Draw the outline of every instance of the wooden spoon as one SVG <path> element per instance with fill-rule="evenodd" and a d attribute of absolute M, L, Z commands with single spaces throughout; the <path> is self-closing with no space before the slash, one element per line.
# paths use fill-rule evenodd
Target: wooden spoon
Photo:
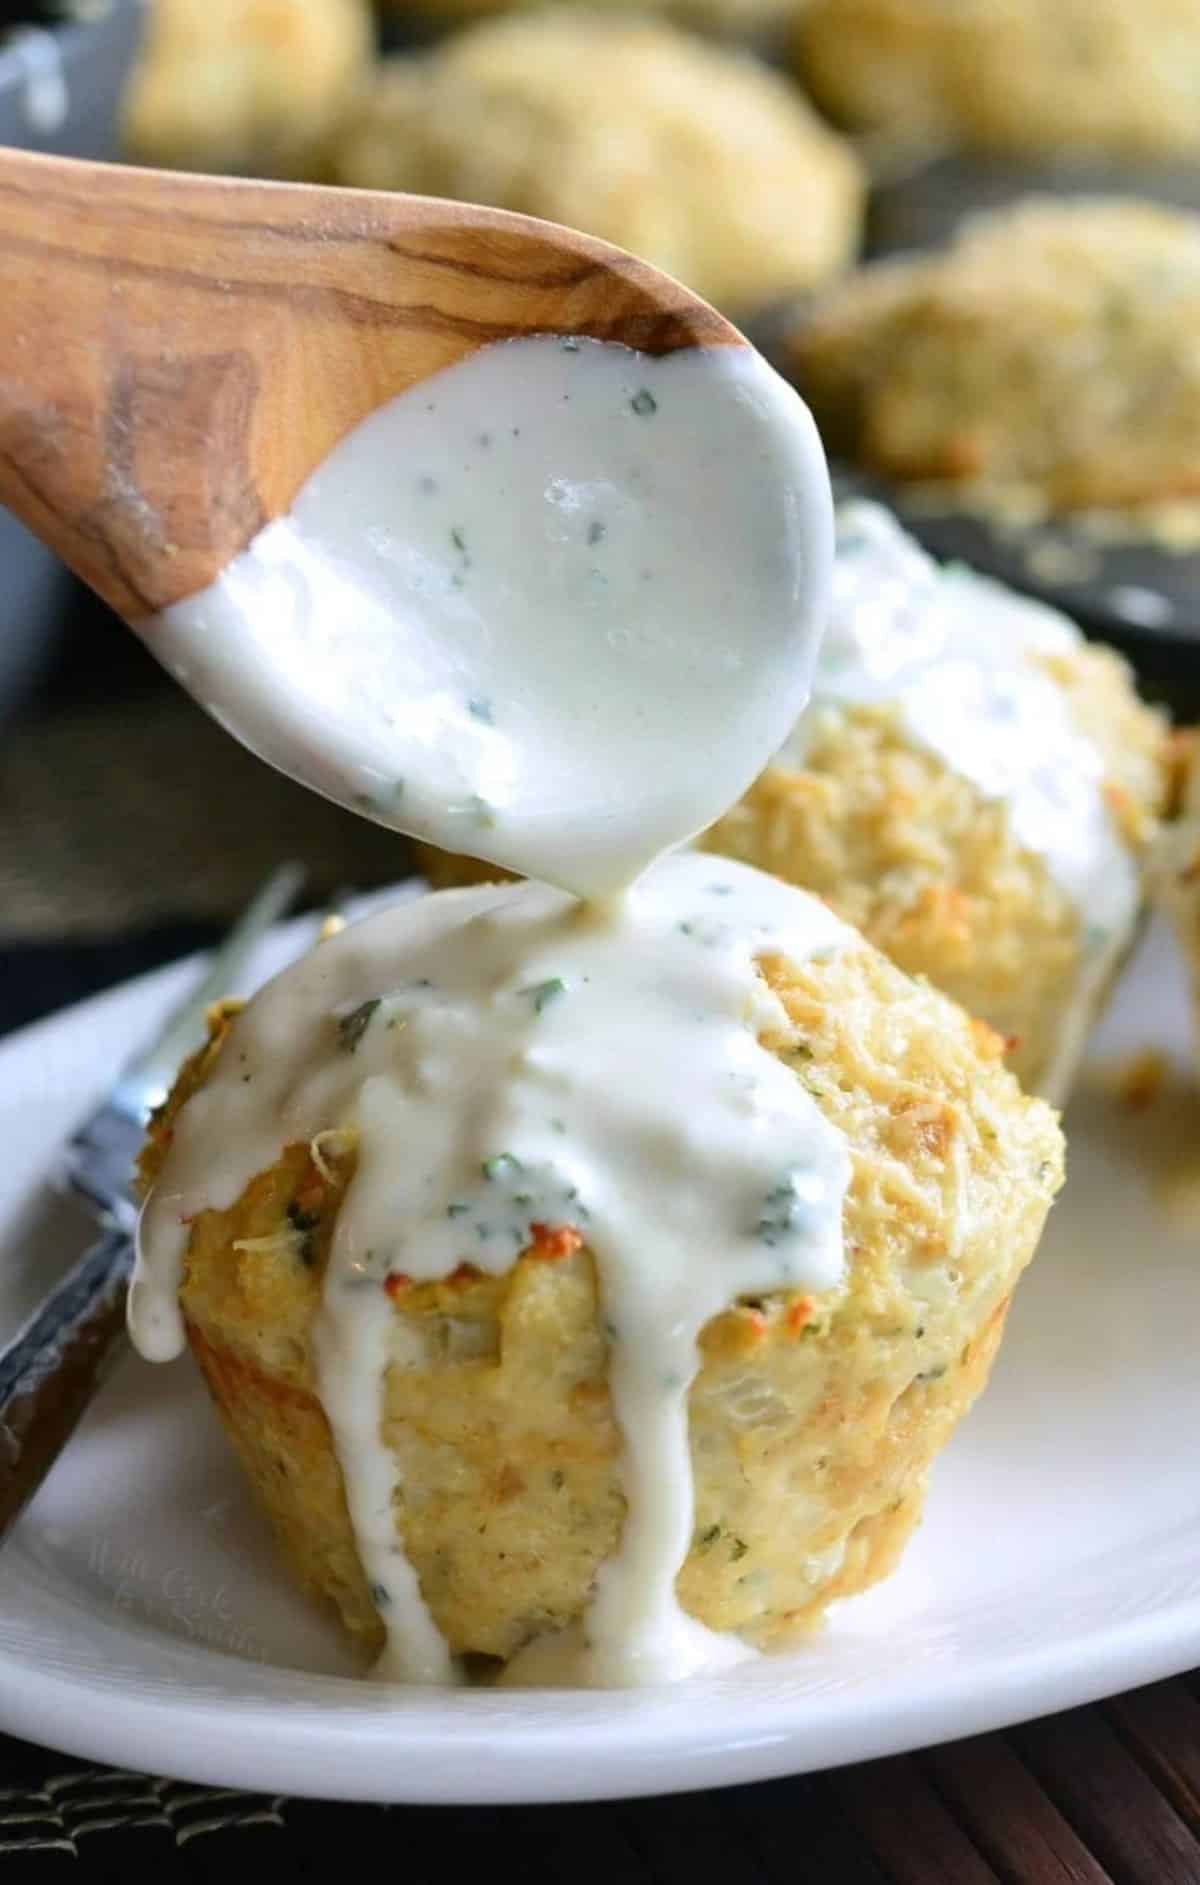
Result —
<path fill-rule="evenodd" d="M 435 199 L 165 173 L 0 150 L 0 499 L 121 615 L 136 622 L 208 585 L 263 526 L 287 510 L 298 490 L 341 437 L 382 403 L 489 342 L 547 331 L 593 337 L 660 354 L 691 346 L 744 344 L 738 332 L 709 307 L 663 274 L 602 242 L 518 215 Z"/>

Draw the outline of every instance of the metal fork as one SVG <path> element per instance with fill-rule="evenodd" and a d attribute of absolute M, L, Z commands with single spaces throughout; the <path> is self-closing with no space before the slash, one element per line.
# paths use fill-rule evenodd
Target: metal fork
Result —
<path fill-rule="evenodd" d="M 205 1015 L 211 1003 L 234 991 L 251 955 L 267 931 L 291 908 L 303 881 L 303 871 L 290 863 L 273 872 L 212 955 L 200 980 L 142 1053 L 127 1065 L 99 1107 L 76 1130 L 65 1147 L 59 1175 L 64 1186 L 80 1194 L 100 1223 L 101 1235 L 50 1292 L 28 1322 L 0 1354 L 0 1539 L 41 1483 L 123 1345 L 125 1296 L 132 1267 L 137 1211 L 133 1194 L 133 1166 L 150 1112 L 164 1100 L 181 1061 L 205 1040 Z"/>

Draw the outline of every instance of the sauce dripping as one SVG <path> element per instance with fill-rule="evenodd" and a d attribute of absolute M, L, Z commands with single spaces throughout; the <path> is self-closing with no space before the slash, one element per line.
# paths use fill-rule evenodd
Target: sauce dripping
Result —
<path fill-rule="evenodd" d="M 820 442 L 800 398 L 748 347 L 689 349 L 659 359 L 601 342 L 541 336 L 487 347 L 384 405 L 343 439 L 300 491 L 289 514 L 266 527 L 208 589 L 170 608 L 142 629 L 151 647 L 191 692 L 249 748 L 318 791 L 385 825 L 590 897 L 614 894 L 660 853 L 694 836 L 741 795 L 785 737 L 807 698 L 832 554 L 832 506 Z"/>
<path fill-rule="evenodd" d="M 403 1488 L 381 1431 L 389 1370 L 406 1365 L 404 1320 L 393 1312 L 387 1280 L 443 1278 L 465 1260 L 500 1275 L 549 1227 L 593 1252 L 609 1349 L 609 1391 L 623 1442 L 624 1528 L 576 1639 L 559 1643 L 554 1678 L 605 1685 L 670 1679 L 750 1653 L 682 1613 L 673 1589 L 694 1529 L 687 1403 L 702 1325 L 747 1292 L 829 1288 L 840 1278 L 848 1147 L 794 1075 L 757 1039 L 781 1015 L 755 964 L 769 950 L 800 960 L 841 947 L 848 933 L 817 900 L 724 860 L 670 853 L 728 809 L 776 751 L 807 700 L 832 554 L 831 494 L 816 430 L 797 396 L 747 347 L 648 357 L 608 344 L 547 336 L 488 347 L 383 407 L 341 441 L 296 499 L 211 586 L 144 627 L 156 653 L 232 733 L 285 771 L 384 824 L 547 881 L 430 898 L 346 930 L 270 985 L 239 1019 L 212 1076 L 178 1114 L 173 1145 L 143 1214 L 129 1325 L 143 1354 L 163 1361 L 185 1345 L 178 1293 L 192 1217 L 230 1206 L 287 1145 L 352 1127 L 359 1161 L 339 1213 L 312 1345 L 317 1384 L 334 1438 L 361 1560 L 388 1637 L 381 1675 L 437 1683 L 456 1673 L 395 1531 Z"/>
<path fill-rule="evenodd" d="M 609 1352 L 609 1389 L 622 1438 L 626 1518 L 618 1550 L 604 1567 L 569 1670 L 572 1679 L 602 1686 L 669 1679 L 743 1658 L 745 1646 L 707 1630 L 680 1609 L 673 1587 L 694 1531 L 686 1404 L 702 1326 L 740 1297 L 774 1289 L 829 1290 L 842 1276 L 842 1201 L 849 1174 L 849 1148 L 794 1072 L 757 1038 L 784 1018 L 755 963 L 769 952 L 803 963 L 857 941 L 816 898 L 726 860 L 687 852 L 662 859 L 616 904 L 591 907 L 534 883 L 440 894 L 352 926 L 275 979 L 237 1019 L 210 1079 L 180 1113 L 169 1159 L 144 1211 L 130 1325 L 143 1354 L 166 1360 L 185 1343 L 177 1295 L 191 1218 L 204 1209 L 227 1209 L 285 1147 L 335 1127 L 357 1133 L 358 1165 L 338 1215 L 314 1346 L 319 1390 L 333 1429 L 362 1560 L 389 1635 L 381 1673 L 416 1681 L 448 1680 L 452 1667 L 394 1533 L 395 1466 L 380 1434 L 388 1367 L 404 1367 L 403 1327 L 384 1288 L 388 1277 L 442 1278 L 464 1261 L 502 1275 L 545 1226 L 570 1227 L 594 1254 Z"/>
<path fill-rule="evenodd" d="M 1120 835 L 1105 795 L 1105 762 L 1100 750 L 1076 722 L 1065 690 L 1037 664 L 1036 656 L 1071 653 L 1084 642 L 1075 625 L 1057 612 L 959 566 L 939 567 L 879 505 L 856 501 L 839 511 L 830 617 L 814 678 L 811 705 L 776 758 L 783 764 L 803 766 L 808 738 L 821 709 L 885 704 L 896 709 L 911 738 L 973 784 L 988 799 L 1004 801 L 1017 843 L 1040 859 L 1079 912 L 1082 960 L 1072 1000 L 1064 1006 L 1041 1086 L 1046 1099 L 1061 1105 L 1070 1086 L 1096 1002 L 1132 934 L 1142 900 L 1138 870 Z"/>

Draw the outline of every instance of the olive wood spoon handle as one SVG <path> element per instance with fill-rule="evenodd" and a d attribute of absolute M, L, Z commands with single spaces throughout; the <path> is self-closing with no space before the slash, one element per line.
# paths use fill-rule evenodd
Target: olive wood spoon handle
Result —
<path fill-rule="evenodd" d="M 209 585 L 265 524 L 287 510 L 298 490 L 342 436 L 385 401 L 490 342 L 549 331 L 615 341 L 658 355 L 691 346 L 745 344 L 732 325 L 670 278 L 604 243 L 530 218 L 436 199 L 150 171 L 0 150 L 0 500 L 120 614 L 135 622 Z"/>

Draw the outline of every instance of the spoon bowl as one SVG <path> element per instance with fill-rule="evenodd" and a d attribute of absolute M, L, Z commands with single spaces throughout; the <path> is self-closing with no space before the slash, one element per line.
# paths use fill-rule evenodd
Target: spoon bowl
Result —
<path fill-rule="evenodd" d="M 808 694 L 831 552 L 830 490 L 821 445 L 804 405 L 720 314 L 659 271 L 595 239 L 519 216 L 440 200 L 202 178 L 37 158 L 0 152 L 0 498 L 138 631 L 180 682 L 249 749 L 317 791 L 392 827 L 593 898 L 613 894 L 660 852 L 692 837 L 740 796 L 789 731 Z"/>
<path fill-rule="evenodd" d="M 339 439 L 386 401 L 491 342 L 548 332 L 615 341 L 655 356 L 694 346 L 744 346 L 741 334 L 707 305 L 658 271 L 598 240 L 514 214 L 436 199 L 160 172 L 0 151 L 0 500 L 118 612 L 134 623 L 209 585 L 263 527 L 280 515 Z"/>

